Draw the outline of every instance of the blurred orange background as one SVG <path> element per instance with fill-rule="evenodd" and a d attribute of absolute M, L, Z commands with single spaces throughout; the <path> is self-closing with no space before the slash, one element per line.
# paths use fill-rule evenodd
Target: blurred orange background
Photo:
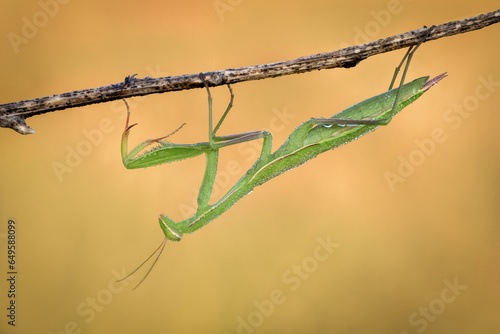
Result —
<path fill-rule="evenodd" d="M 49 113 L 26 120 L 38 133 L 24 137 L 9 129 L 0 129 L 0 195 L 1 333 L 295 333 L 497 333 L 500 323 L 500 227 L 500 139 L 497 128 L 500 121 L 500 24 L 473 32 L 425 43 L 415 55 L 408 79 L 448 72 L 448 77 L 400 114 L 389 125 L 264 184 L 211 224 L 177 243 L 169 243 L 153 271 L 138 289 L 132 290 L 146 272 L 144 268 L 125 283 L 115 283 L 116 277 L 132 271 L 164 239 L 156 218 L 162 212 L 178 221 L 191 216 L 204 169 L 204 157 L 142 170 L 125 170 L 120 158 L 120 138 L 124 125 L 125 108 L 120 101 Z M 466 18 L 498 9 L 498 1 L 448 2 L 402 0 L 351 2 L 317 1 L 123 1 L 119 2 L 45 0 L 28 2 L 3 2 L 0 104 L 116 83 L 133 74 L 155 77 L 187 74 L 280 61 L 371 41 L 430 25 Z M 387 89 L 394 69 L 406 51 L 400 50 L 367 59 L 354 68 L 328 70 L 234 85 L 235 105 L 218 134 L 228 134 L 261 129 L 272 130 L 276 149 L 297 126 L 311 117 L 328 116 Z M 171 132 L 183 122 L 188 124 L 171 139 L 179 144 L 207 141 L 207 98 L 204 89 L 132 98 L 132 121 L 140 124 L 132 130 L 130 145 Z M 222 149 L 214 200 L 223 195 L 256 160 L 237 146 Z M 7 325 L 7 220 L 14 219 L 17 227 L 17 326 Z M 230 98 L 225 86 L 212 89 L 215 110 L 220 115 Z M 19 44 L 11 43 L 12 33 L 28 37 Z M 23 26 L 37 22 L 35 30 Z"/>

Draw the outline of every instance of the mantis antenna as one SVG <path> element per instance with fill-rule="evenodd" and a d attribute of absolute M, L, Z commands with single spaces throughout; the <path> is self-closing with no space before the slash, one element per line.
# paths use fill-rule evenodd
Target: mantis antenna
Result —
<path fill-rule="evenodd" d="M 148 261 L 154 254 L 160 250 L 158 254 L 153 263 L 147 272 L 141 280 L 133 289 L 134 290 L 144 281 L 152 270 L 158 260 L 164 249 L 167 241 L 169 239 L 165 238 L 163 240 L 157 249 L 143 262 L 133 271 L 129 274 L 121 279 L 117 280 L 117 282 L 120 282 L 126 279 L 132 275 L 141 268 L 144 264 L 148 262 Z"/>

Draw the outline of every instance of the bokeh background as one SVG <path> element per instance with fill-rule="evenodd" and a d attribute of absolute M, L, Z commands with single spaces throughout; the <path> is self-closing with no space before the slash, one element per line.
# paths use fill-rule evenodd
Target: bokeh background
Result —
<path fill-rule="evenodd" d="M 497 126 L 500 122 L 500 25 L 474 32 L 425 43 L 413 59 L 409 79 L 448 72 L 449 76 L 401 114 L 390 125 L 320 157 L 261 186 L 218 219 L 178 243 L 169 243 L 149 278 L 137 290 L 132 290 L 146 272 L 144 268 L 125 283 L 115 283 L 115 278 L 135 269 L 163 239 L 157 220 L 159 212 L 181 221 L 191 215 L 204 168 L 204 157 L 132 172 L 122 167 L 119 144 L 126 110 L 120 101 L 51 113 L 27 119 L 37 133 L 24 137 L 9 129 L 0 129 L 0 203 L 1 333 L 397 333 L 497 333 L 500 323 L 500 232 L 500 139 Z M 461 19 L 498 9 L 498 1 L 281 1 L 66 1 L 45 0 L 18 2 L 2 1 L 0 101 L 5 103 L 116 83 L 131 74 L 155 77 L 186 74 L 286 60 L 370 41 L 430 25 Z M 384 91 L 404 50 L 368 58 L 354 68 L 328 70 L 234 85 L 236 104 L 219 134 L 267 129 L 273 132 L 276 149 L 295 127 L 311 117 L 330 116 L 355 103 Z M 133 122 L 138 122 L 131 135 L 131 144 L 168 133 L 184 122 L 188 124 L 171 139 L 179 143 L 206 142 L 207 104 L 206 91 L 193 90 L 130 99 Z M 214 198 L 222 196 L 254 162 L 260 143 L 222 149 Z M 17 227 L 17 326 L 7 326 L 7 219 L 14 219 Z M 225 87 L 213 88 L 214 108 L 220 114 L 230 98 Z M 27 39 L 19 44 L 11 43 L 12 33 Z M 30 22 L 39 26 L 29 30 Z"/>

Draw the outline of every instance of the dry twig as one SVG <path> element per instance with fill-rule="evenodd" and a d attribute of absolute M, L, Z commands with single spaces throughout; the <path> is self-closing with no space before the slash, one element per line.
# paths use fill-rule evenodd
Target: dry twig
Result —
<path fill-rule="evenodd" d="M 149 78 L 137 79 L 134 75 L 126 77 L 124 81 L 116 84 L 16 102 L 0 105 L 0 126 L 11 128 L 22 134 L 28 134 L 36 132 L 24 123 L 26 118 L 52 111 L 111 101 L 129 97 L 204 87 L 199 74 L 186 75 L 157 78 Z M 361 61 L 371 56 L 411 46 L 417 44 L 427 29 L 422 28 L 372 42 L 335 51 L 305 56 L 292 60 L 226 70 L 203 73 L 206 81 L 212 86 L 231 84 L 246 81 L 263 79 L 324 69 L 339 67 L 349 68 L 355 66 Z M 446 23 L 436 26 L 427 37 L 427 41 L 477 30 L 496 23 L 500 22 L 500 10 L 465 19 Z"/>

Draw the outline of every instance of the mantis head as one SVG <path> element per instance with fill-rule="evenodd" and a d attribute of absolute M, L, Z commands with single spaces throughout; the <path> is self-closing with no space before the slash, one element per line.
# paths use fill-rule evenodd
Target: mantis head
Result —
<path fill-rule="evenodd" d="M 175 227 L 175 223 L 172 219 L 167 216 L 163 214 L 160 214 L 159 220 L 160 226 L 163 231 L 165 235 L 166 239 L 174 241 L 179 241 L 182 239 L 183 233 L 181 230 Z"/>

